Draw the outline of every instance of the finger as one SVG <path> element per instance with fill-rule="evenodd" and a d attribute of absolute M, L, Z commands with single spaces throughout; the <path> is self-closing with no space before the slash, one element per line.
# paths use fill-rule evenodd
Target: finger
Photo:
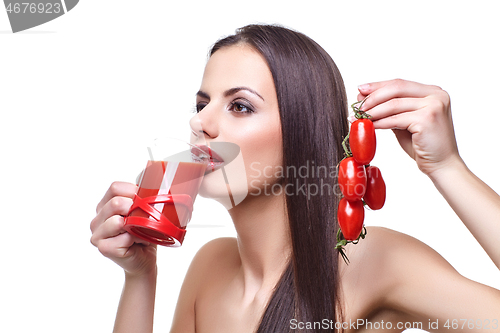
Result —
<path fill-rule="evenodd" d="M 115 237 L 122 234 L 127 232 L 124 227 L 125 225 L 125 218 L 118 215 L 114 215 L 105 221 L 93 234 L 91 238 L 91 243 L 96 246 L 99 242 L 101 240 Z M 151 243 L 135 236 L 131 235 L 135 243 L 138 243 L 148 245 Z"/>
<path fill-rule="evenodd" d="M 398 114 L 406 112 L 410 112 L 420 110 L 426 106 L 426 100 L 422 98 L 394 98 L 382 103 L 377 105 L 370 109 L 367 113 L 371 116 L 371 120 L 374 121 L 384 118 L 392 116 Z"/>
<path fill-rule="evenodd" d="M 97 214 L 102 209 L 105 204 L 111 200 L 111 198 L 118 196 L 133 198 L 137 190 L 137 185 L 131 183 L 123 182 L 113 182 L 97 206 L 96 211 Z"/>
<path fill-rule="evenodd" d="M 416 82 L 400 79 L 390 79 L 392 80 L 388 80 L 368 83 L 358 86 L 358 89 L 360 93 L 366 96 L 374 92 L 375 91 L 387 86 L 395 85 L 398 86 L 403 86 L 407 84 L 409 84 L 424 85 Z"/>
<path fill-rule="evenodd" d="M 361 93 L 360 92 L 357 96 L 357 101 L 359 102 L 366 98 L 368 95 L 365 95 Z"/>
<path fill-rule="evenodd" d="M 363 84 L 358 86 L 358 91 L 362 94 L 366 96 L 373 92 L 374 91 L 381 88 L 386 85 L 390 83 L 393 80 L 389 80 L 385 81 L 382 81 L 374 82 Z"/>
<path fill-rule="evenodd" d="M 127 215 L 133 203 L 133 199 L 127 197 L 119 196 L 115 196 L 110 199 L 100 210 L 96 216 L 92 221 L 90 227 L 91 231 L 93 232 L 105 221 L 114 215 L 120 215 L 124 216 Z"/>
<path fill-rule="evenodd" d="M 428 96 L 435 92 L 439 87 L 421 84 L 416 82 L 401 80 L 401 79 L 371 83 L 360 86 L 365 88 L 358 88 L 362 94 L 370 96 L 363 105 L 362 110 L 365 111 L 369 110 L 375 106 L 394 98 L 400 98 L 409 97 L 420 98 Z"/>
<path fill-rule="evenodd" d="M 103 255 L 109 258 L 125 258 L 131 256 L 133 251 L 129 251 L 134 244 L 134 237 L 128 233 L 124 233 L 117 236 L 105 239 L 100 239 L 96 246 Z"/>
<path fill-rule="evenodd" d="M 92 235 L 91 239 L 91 243 L 96 246 L 100 240 L 111 238 L 117 236 L 126 232 L 124 228 L 124 218 L 118 215 L 114 215 L 108 219 L 98 227 Z"/>
<path fill-rule="evenodd" d="M 411 133 L 410 128 L 413 123 L 418 120 L 418 115 L 415 114 L 415 110 L 410 112 L 407 112 L 395 114 L 391 116 L 383 118 L 373 121 L 375 129 L 388 129 L 409 130 Z"/>
<path fill-rule="evenodd" d="M 108 257 L 124 257 L 128 253 L 130 248 L 135 244 L 142 244 L 146 246 L 152 245 L 151 243 L 128 233 L 129 232 L 123 232 L 119 233 L 112 237 L 102 238 L 91 238 L 92 244 L 96 246 L 102 254 Z"/>

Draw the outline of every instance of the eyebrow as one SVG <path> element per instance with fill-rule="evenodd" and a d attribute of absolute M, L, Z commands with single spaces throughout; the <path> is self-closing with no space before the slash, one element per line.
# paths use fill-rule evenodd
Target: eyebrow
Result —
<path fill-rule="evenodd" d="M 226 90 L 223 94 L 225 98 L 226 97 L 227 97 L 235 94 L 240 91 L 244 90 L 249 92 L 257 96 L 264 101 L 265 101 L 263 97 L 253 89 L 246 87 L 237 87 Z M 206 99 L 210 99 L 210 97 L 207 93 L 200 90 L 195 94 L 198 96 Z"/>
<path fill-rule="evenodd" d="M 202 98 L 207 99 L 209 100 L 210 98 L 210 96 L 206 93 L 200 90 L 196 93 L 196 96 L 198 96 Z"/>

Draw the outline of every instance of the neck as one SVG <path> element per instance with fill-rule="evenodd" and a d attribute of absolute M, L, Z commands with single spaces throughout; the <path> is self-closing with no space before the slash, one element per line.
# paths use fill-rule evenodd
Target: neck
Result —
<path fill-rule="evenodd" d="M 245 293 L 252 299 L 259 291 L 266 293 L 272 290 L 278 281 L 287 264 L 291 249 L 289 230 L 284 196 L 253 196 L 249 195 L 244 201 L 229 211 L 237 232 L 238 247 L 242 266 L 242 275 Z"/>

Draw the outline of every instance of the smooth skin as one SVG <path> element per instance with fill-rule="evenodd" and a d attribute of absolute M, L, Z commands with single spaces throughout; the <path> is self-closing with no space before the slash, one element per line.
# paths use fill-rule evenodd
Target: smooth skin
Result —
<path fill-rule="evenodd" d="M 344 323 L 362 318 L 375 322 L 391 322 L 394 329 L 398 322 L 422 322 L 424 330 L 435 331 L 427 327 L 429 321 L 439 320 L 438 332 L 450 332 L 442 325 L 449 319 L 490 319 L 490 329 L 486 332 L 500 332 L 500 291 L 465 278 L 434 250 L 410 236 L 384 228 L 371 227 L 365 240 L 354 246 L 345 247 L 351 264 L 345 265 L 340 259 L 341 293 Z M 182 286 L 171 329 L 172 333 L 207 332 L 254 332 L 275 286 L 286 265 L 291 250 L 283 196 L 249 195 L 243 202 L 229 211 L 237 232 L 237 238 L 220 238 L 205 244 L 193 259 Z M 403 149 L 416 161 L 418 168 L 428 176 L 495 263 L 500 268 L 500 197 L 468 170 L 458 153 L 452 123 L 449 95 L 440 88 L 402 80 L 393 80 L 360 86 L 358 100 L 369 97 L 363 106 L 372 116 L 376 128 L 393 129 Z M 276 94 L 271 74 L 263 58 L 247 45 L 235 45 L 218 50 L 208 61 L 200 91 L 206 93 L 196 99 L 200 106 L 197 121 L 202 124 L 203 131 L 193 130 L 194 141 L 197 135 L 208 141 L 230 141 L 239 145 L 245 158 L 255 159 L 264 165 L 279 165 L 281 144 Z M 131 236 L 123 230 L 124 217 L 131 205 L 136 185 L 117 182 L 112 184 L 97 208 L 97 215 L 91 223 L 92 243 L 105 255 L 125 269 L 125 283 L 115 323 L 115 332 L 152 332 L 156 279 L 156 247 Z M 249 87 L 263 98 L 245 91 L 227 94 L 234 87 Z M 252 102 L 254 113 L 242 113 L 247 107 L 233 103 Z M 264 186 L 262 178 L 252 185 Z M 356 331 L 350 325 L 345 332 Z M 258 125 L 267 126 L 264 132 Z"/>

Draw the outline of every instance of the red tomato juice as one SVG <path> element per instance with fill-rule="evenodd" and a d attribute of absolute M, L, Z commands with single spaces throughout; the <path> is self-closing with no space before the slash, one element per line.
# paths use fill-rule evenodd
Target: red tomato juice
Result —
<path fill-rule="evenodd" d="M 186 194 L 190 196 L 194 203 L 195 198 L 197 194 L 206 169 L 206 164 L 201 163 L 183 162 L 153 161 L 148 161 L 147 165 L 142 176 L 137 194 L 140 198 L 144 198 L 157 195 L 172 194 L 174 203 L 160 203 L 152 204 L 153 207 L 160 212 L 177 227 L 185 229 L 192 212 L 185 206 L 175 201 L 175 195 L 182 194 Z M 155 219 L 139 208 L 130 212 L 129 217 L 135 216 L 140 217 L 144 217 L 153 220 Z M 154 237 L 159 236 L 154 230 L 148 230 L 147 233 Z"/>

